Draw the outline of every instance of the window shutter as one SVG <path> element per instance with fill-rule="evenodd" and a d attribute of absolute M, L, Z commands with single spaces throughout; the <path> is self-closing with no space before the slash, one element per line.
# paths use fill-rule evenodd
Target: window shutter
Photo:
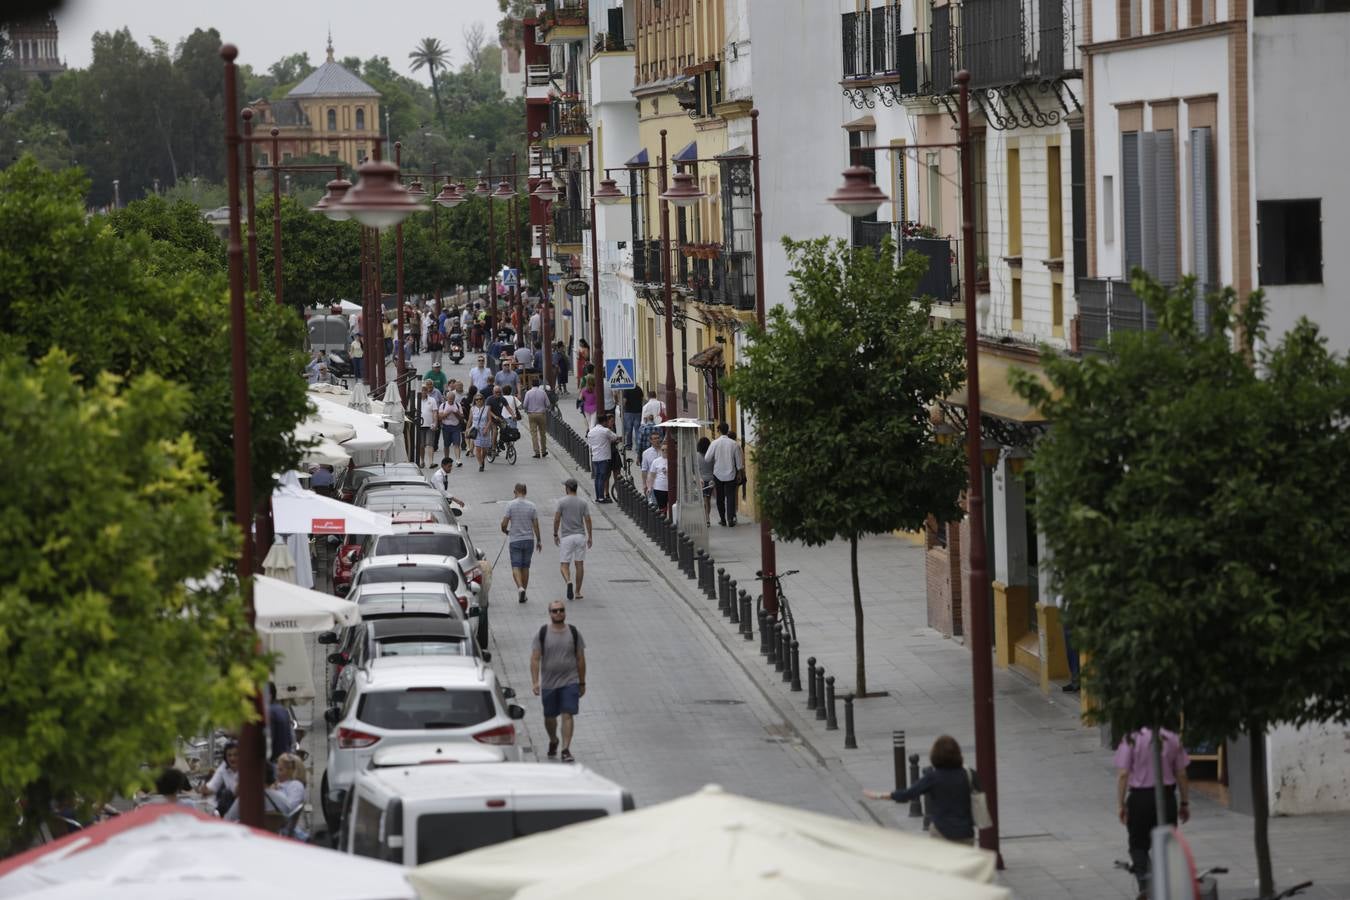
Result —
<path fill-rule="evenodd" d="M 1190 128 L 1189 180 L 1190 184 L 1190 230 L 1192 271 L 1202 286 L 1215 286 L 1218 278 L 1214 241 L 1216 237 L 1214 226 L 1215 214 L 1211 128 Z"/>
<path fill-rule="evenodd" d="M 1158 247 L 1156 230 L 1157 204 L 1156 133 L 1142 131 L 1139 135 L 1138 157 L 1140 242 L 1141 266 L 1145 271 L 1156 275 L 1158 262 Z"/>
<path fill-rule="evenodd" d="M 1149 269 L 1164 284 L 1175 284 L 1179 279 L 1178 201 L 1175 144 L 1175 132 L 1171 130 L 1154 132 L 1155 206 L 1154 232 L 1157 251 L 1156 269 Z"/>
<path fill-rule="evenodd" d="M 1122 234 L 1124 250 L 1124 274 L 1127 278 L 1132 269 L 1143 264 L 1141 245 L 1141 206 L 1139 168 L 1139 132 L 1128 132 L 1121 135 L 1121 184 Z"/>
<path fill-rule="evenodd" d="M 888 64 L 887 55 L 887 14 L 892 8 L 888 6 L 871 10 L 871 72 L 878 73 L 890 71 L 893 67 Z"/>

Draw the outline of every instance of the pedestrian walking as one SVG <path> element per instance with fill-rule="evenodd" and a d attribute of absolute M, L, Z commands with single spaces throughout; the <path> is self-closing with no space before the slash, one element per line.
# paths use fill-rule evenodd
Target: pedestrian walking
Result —
<path fill-rule="evenodd" d="M 705 526 L 710 526 L 710 515 L 715 483 L 715 479 L 712 462 L 707 459 L 706 455 L 711 443 L 708 437 L 702 435 L 697 444 L 696 449 L 697 453 L 696 457 L 701 486 L 703 506 L 705 513 Z"/>
<path fill-rule="evenodd" d="M 492 445 L 493 436 L 491 414 L 484 402 L 484 394 L 475 395 L 469 417 L 470 430 L 468 436 L 474 441 L 474 453 L 479 465 L 479 471 L 484 472 L 486 452 Z"/>
<path fill-rule="evenodd" d="M 534 459 L 548 456 L 547 441 L 547 414 L 550 404 L 549 396 L 541 381 L 527 391 L 523 399 L 523 408 L 527 417 Z"/>
<path fill-rule="evenodd" d="M 665 404 L 653 394 L 648 394 L 649 398 L 642 408 L 640 415 L 639 446 L 647 447 L 652 433 L 660 428 L 660 423 L 666 419 L 666 413 Z"/>
<path fill-rule="evenodd" d="M 606 416 L 587 432 L 586 439 L 591 455 L 596 503 L 611 503 L 606 489 L 615 443 L 622 439 L 612 430 L 613 416 Z"/>
<path fill-rule="evenodd" d="M 353 372 L 354 377 L 358 380 L 362 379 L 364 374 L 364 348 L 361 336 L 358 334 L 353 337 L 349 347 L 349 354 L 352 360 Z"/>
<path fill-rule="evenodd" d="M 528 328 L 530 336 L 531 345 L 538 345 L 542 322 L 542 318 L 540 310 L 542 305 L 536 306 L 532 314 L 529 319 Z"/>
<path fill-rule="evenodd" d="M 480 393 L 484 392 L 492 379 L 492 373 L 486 362 L 486 356 L 481 354 L 477 358 L 476 365 L 470 369 L 468 377 L 471 385 Z"/>
<path fill-rule="evenodd" d="M 1153 747 L 1154 731 L 1150 728 L 1142 728 L 1123 738 L 1116 748 L 1114 762 L 1117 772 L 1118 819 L 1127 828 L 1129 857 L 1141 896 L 1146 896 L 1150 886 L 1151 865 L 1150 852 L 1152 831 L 1158 824 L 1155 792 L 1156 778 Z M 1162 771 L 1164 788 L 1164 813 L 1167 824 L 1175 826 L 1179 821 L 1184 824 L 1189 820 L 1189 782 L 1186 772 L 1190 759 L 1178 736 L 1174 731 L 1164 728 L 1160 730 Z"/>
<path fill-rule="evenodd" d="M 927 796 L 927 812 L 932 824 L 931 836 L 962 844 L 973 845 L 976 831 L 972 795 L 980 790 L 977 775 L 973 770 L 965 768 L 959 744 L 951 735 L 942 735 L 933 743 L 929 757 L 932 768 L 926 770 L 916 783 L 906 789 L 894 791 L 863 790 L 864 797 L 875 800 L 889 799 L 899 803 L 905 803 L 923 796 Z"/>
<path fill-rule="evenodd" d="M 574 734 L 574 717 L 579 714 L 579 701 L 586 691 L 585 641 L 576 627 L 566 623 L 566 607 L 562 600 L 553 600 L 549 606 L 549 622 L 540 628 L 532 643 L 531 670 L 533 693 L 541 696 L 546 729 L 549 739 L 547 757 L 551 759 L 559 754 L 558 718 L 562 718 L 561 741 L 561 761 L 568 763 L 575 761 L 569 748 Z"/>
<path fill-rule="evenodd" d="M 517 483 L 514 488 L 514 499 L 507 505 L 506 512 L 501 522 L 501 530 L 507 537 L 513 577 L 519 591 L 518 602 L 523 603 L 528 601 L 527 593 L 532 556 L 536 549 L 542 550 L 542 542 L 537 509 L 534 503 L 526 499 L 527 487 L 522 483 Z"/>
<path fill-rule="evenodd" d="M 737 513 L 737 487 L 744 477 L 744 464 L 742 451 L 738 443 L 728 435 L 729 426 L 725 421 L 719 424 L 719 437 L 711 442 L 704 459 L 712 464 L 719 521 L 722 526 L 735 526 Z"/>
<path fill-rule="evenodd" d="M 418 458 L 419 466 L 432 467 L 440 429 L 438 418 L 441 401 L 433 382 L 429 379 L 425 379 L 419 393 Z"/>
<path fill-rule="evenodd" d="M 457 458 L 457 465 L 462 466 L 463 444 L 463 415 L 461 407 L 460 382 L 454 381 L 448 385 L 438 410 L 438 417 L 442 435 L 442 443 L 447 460 L 452 450 Z"/>
<path fill-rule="evenodd" d="M 558 501 L 553 523 L 553 536 L 560 553 L 560 571 L 565 582 L 567 599 L 583 599 L 582 586 L 584 579 L 584 560 L 586 552 L 593 545 L 593 534 L 592 521 L 586 501 L 577 495 L 578 483 L 574 478 L 564 480 L 565 496 Z M 570 569 L 575 564 L 575 580 Z"/>
<path fill-rule="evenodd" d="M 669 502 L 668 461 L 665 454 L 665 441 L 658 441 L 656 445 L 657 453 L 653 455 L 647 467 L 644 488 L 646 493 L 650 495 L 658 509 L 665 510 Z"/>
<path fill-rule="evenodd" d="M 581 383 L 582 385 L 578 398 L 579 404 L 586 421 L 586 426 L 588 430 L 596 425 L 599 405 L 599 396 L 595 385 L 593 376 L 585 376 Z"/>
<path fill-rule="evenodd" d="M 590 350 L 588 342 L 585 338 L 580 338 L 577 343 L 576 360 L 577 382 L 580 387 L 587 372 L 590 360 Z"/>
<path fill-rule="evenodd" d="M 553 350 L 553 373 L 557 380 L 559 393 L 563 395 L 568 395 L 568 386 L 570 364 L 562 341 L 557 341 Z"/>
<path fill-rule="evenodd" d="M 640 452 L 645 448 L 637 442 L 642 410 L 644 403 L 644 394 L 640 387 L 636 386 L 624 391 L 623 402 L 623 428 L 625 451 L 635 449 Z"/>
<path fill-rule="evenodd" d="M 652 464 L 655 459 L 663 455 L 664 451 L 662 434 L 658 431 L 654 430 L 647 435 L 648 446 L 644 449 L 640 458 L 640 469 L 644 495 L 650 502 L 652 498 L 650 486 L 650 473 Z"/>

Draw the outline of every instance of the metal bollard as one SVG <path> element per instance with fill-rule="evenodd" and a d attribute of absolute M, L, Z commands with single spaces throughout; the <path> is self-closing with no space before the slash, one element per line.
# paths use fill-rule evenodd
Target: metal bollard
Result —
<path fill-rule="evenodd" d="M 688 577 L 693 577 L 693 543 L 687 536 L 677 533 L 677 550 L 679 569 Z"/>
<path fill-rule="evenodd" d="M 806 708 L 809 710 L 815 710 L 818 704 L 817 700 L 816 685 L 816 674 L 817 670 L 815 657 L 809 657 L 807 661 L 807 695 Z"/>
<path fill-rule="evenodd" d="M 780 622 L 773 621 L 769 630 L 769 652 L 766 661 L 777 669 L 781 664 L 782 626 Z"/>
<path fill-rule="evenodd" d="M 750 598 L 747 592 L 741 591 L 739 596 L 740 618 L 740 630 L 746 641 L 753 641 L 754 637 L 754 625 L 751 614 L 751 603 Z"/>
<path fill-rule="evenodd" d="M 729 579 L 724 568 L 719 567 L 716 571 L 716 578 L 718 602 L 719 610 L 725 611 L 730 604 L 729 587 Z"/>
<path fill-rule="evenodd" d="M 905 731 L 896 729 L 893 733 L 893 763 L 895 779 L 895 791 L 903 791 L 907 786 L 907 774 L 905 766 L 906 761 L 905 744 Z"/>
<path fill-rule="evenodd" d="M 800 673 L 799 642 L 793 639 L 790 644 L 790 662 L 789 671 L 790 691 L 795 692 L 802 692 L 802 687 Z"/>
<path fill-rule="evenodd" d="M 760 642 L 760 653 L 767 657 L 768 651 L 766 635 L 767 635 L 766 626 L 767 613 L 760 607 L 757 611 L 757 617 L 759 626 Z"/>
<path fill-rule="evenodd" d="M 850 693 L 844 696 L 845 724 L 845 734 L 844 749 L 857 749 L 857 744 L 854 723 L 854 695 Z"/>
<path fill-rule="evenodd" d="M 817 699 L 816 714 L 815 718 L 819 721 L 827 721 L 826 705 L 825 676 L 825 669 L 822 664 L 816 671 L 816 687 Z"/>
<path fill-rule="evenodd" d="M 789 630 L 785 628 L 780 649 L 780 658 L 783 670 L 781 679 L 784 684 L 791 684 L 793 677 L 792 648 L 793 642 Z"/>
<path fill-rule="evenodd" d="M 760 654 L 769 660 L 772 650 L 772 634 L 771 627 L 773 623 L 768 613 L 766 611 L 760 619 Z M 763 611 L 763 602 L 762 595 L 756 599 L 756 608 Z"/>
<path fill-rule="evenodd" d="M 918 753 L 909 755 L 909 775 L 911 784 L 917 783 L 920 777 L 919 766 L 920 757 Z M 910 802 L 908 816 L 912 818 L 922 818 L 924 814 L 921 800 L 917 797 Z"/>
<path fill-rule="evenodd" d="M 740 603 L 739 598 L 735 591 L 729 589 L 727 593 L 724 615 L 728 618 L 729 622 L 739 625 L 739 611 Z"/>
<path fill-rule="evenodd" d="M 827 719 L 826 730 L 838 730 L 835 689 L 835 679 L 833 675 L 826 678 L 826 703 Z"/>
<path fill-rule="evenodd" d="M 777 642 L 775 662 L 775 671 L 785 673 L 784 681 L 790 680 L 789 650 L 790 636 L 784 624 L 780 622 L 776 629 L 776 638 Z"/>

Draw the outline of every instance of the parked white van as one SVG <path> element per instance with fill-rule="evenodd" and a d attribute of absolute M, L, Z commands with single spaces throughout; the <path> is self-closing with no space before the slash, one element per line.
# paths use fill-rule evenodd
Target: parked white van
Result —
<path fill-rule="evenodd" d="M 414 866 L 493 844 L 635 808 L 631 795 L 617 784 L 579 765 L 504 762 L 466 765 L 416 765 L 398 768 L 371 768 L 359 773 L 352 784 L 338 849 L 354 854 Z"/>

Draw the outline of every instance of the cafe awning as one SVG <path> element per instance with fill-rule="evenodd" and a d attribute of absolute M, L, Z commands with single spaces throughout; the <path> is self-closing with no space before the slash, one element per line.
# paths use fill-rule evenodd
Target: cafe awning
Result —
<path fill-rule="evenodd" d="M 1043 384 L 1049 386 L 1049 379 L 1036 361 L 1010 358 L 981 350 L 978 361 L 982 435 L 1003 444 L 1028 446 L 1049 428 L 1050 422 L 1044 414 L 1021 397 L 1011 385 L 1010 376 L 1015 369 L 1029 372 Z M 968 398 L 967 385 L 963 386 L 940 402 L 950 418 L 964 430 Z"/>
<path fill-rule="evenodd" d="M 720 370 L 723 366 L 723 347 L 719 344 L 713 344 L 688 359 L 688 365 L 693 368 L 702 370 L 713 369 Z"/>

